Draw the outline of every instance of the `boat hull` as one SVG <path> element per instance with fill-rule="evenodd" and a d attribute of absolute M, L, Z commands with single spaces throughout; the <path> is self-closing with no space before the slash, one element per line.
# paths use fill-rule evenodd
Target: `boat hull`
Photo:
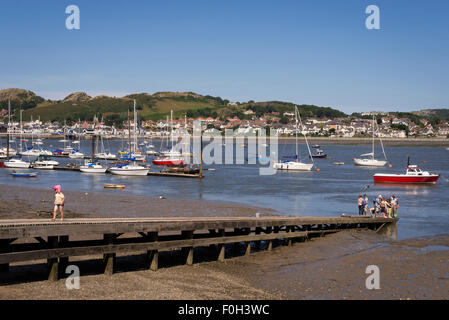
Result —
<path fill-rule="evenodd" d="M 400 183 L 409 184 L 433 184 L 437 182 L 439 178 L 439 175 L 425 175 L 415 176 L 399 174 L 375 174 L 373 177 L 375 183 L 392 183 L 396 184 Z"/>
<path fill-rule="evenodd" d="M 164 166 L 177 166 L 182 165 L 184 164 L 184 160 L 182 159 L 171 160 L 167 159 L 156 159 L 151 162 L 155 165 Z"/>
<path fill-rule="evenodd" d="M 298 162 L 294 162 L 293 161 L 289 162 L 275 163 L 273 167 L 278 170 L 298 171 L 311 171 L 313 166 L 313 164 L 309 164 Z"/>
<path fill-rule="evenodd" d="M 38 164 L 34 164 L 33 167 L 34 169 L 45 170 L 53 170 L 54 168 L 54 166 L 52 165 L 40 164 L 40 165 Z"/>
<path fill-rule="evenodd" d="M 357 159 L 353 159 L 355 165 L 360 166 L 368 166 L 377 167 L 381 167 L 386 165 L 387 161 L 372 159 L 359 159 L 355 158 Z"/>
<path fill-rule="evenodd" d="M 149 169 L 143 168 L 133 168 L 129 169 L 125 167 L 121 168 L 113 167 L 109 169 L 110 172 L 115 175 L 132 176 L 147 176 L 149 171 Z"/>
<path fill-rule="evenodd" d="M 327 158 L 327 154 L 314 154 L 316 155 L 312 155 L 311 158 Z"/>
<path fill-rule="evenodd" d="M 30 163 L 26 162 L 21 163 L 19 162 L 11 162 L 5 161 L 4 164 L 5 167 L 8 168 L 28 168 L 30 167 Z"/>
<path fill-rule="evenodd" d="M 94 168 L 86 166 L 81 166 L 80 169 L 81 172 L 86 173 L 105 173 L 107 169 L 108 168 L 102 168 L 104 167 L 98 168 Z"/>

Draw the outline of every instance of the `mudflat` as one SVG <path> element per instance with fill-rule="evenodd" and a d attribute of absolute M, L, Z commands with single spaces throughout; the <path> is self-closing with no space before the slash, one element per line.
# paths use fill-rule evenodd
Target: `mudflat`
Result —
<path fill-rule="evenodd" d="M 338 233 L 304 242 L 295 242 L 291 248 L 278 243 L 271 252 L 266 251 L 264 243 L 253 245 L 252 253 L 248 258 L 242 255 L 245 248 L 231 245 L 226 248 L 226 261 L 217 263 L 214 248 L 197 248 L 193 267 L 184 265 L 179 252 L 160 252 L 160 269 L 154 273 L 146 268 L 146 257 L 141 253 L 117 256 L 117 273 L 111 276 L 102 275 L 101 256 L 87 256 L 70 259 L 70 263 L 79 266 L 81 274 L 79 290 L 67 290 L 64 278 L 55 283 L 46 281 L 46 261 L 12 264 L 9 273 L 0 273 L 0 299 L 259 299 L 449 299 L 449 234 L 394 241 L 372 231 L 343 231 Z M 87 193 L 72 191 L 65 191 L 67 199 L 66 217 L 149 217 L 190 216 L 249 216 L 258 212 L 276 214 L 267 210 L 237 205 L 194 200 L 149 198 L 116 193 Z M 52 191 L 0 185 L 0 219 L 50 217 L 53 197 Z M 366 270 L 372 264 L 379 268 L 380 289 L 367 290 L 365 283 L 369 275 Z"/>

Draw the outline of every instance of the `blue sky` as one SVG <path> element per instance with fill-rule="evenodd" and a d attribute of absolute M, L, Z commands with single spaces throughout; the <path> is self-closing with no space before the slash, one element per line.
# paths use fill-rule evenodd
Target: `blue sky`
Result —
<path fill-rule="evenodd" d="M 346 112 L 377 110 L 403 111 L 449 106 L 449 0 L 414 1 L 410 0 L 273 1 L 253 0 L 228 1 L 202 0 L 167 1 L 42 0 L 38 1 L 20 0 L 10 1 L 0 0 L 0 88 L 15 87 L 29 89 L 46 98 L 62 98 L 74 91 L 84 91 L 91 95 L 104 94 L 116 96 L 139 92 L 176 91 L 189 91 L 221 97 L 234 101 L 255 101 L 277 100 L 334 107 Z M 80 7 L 82 29 L 69 31 L 65 27 L 65 8 L 72 3 Z M 368 30 L 365 26 L 365 8 L 372 3 L 380 8 L 380 30 Z"/>

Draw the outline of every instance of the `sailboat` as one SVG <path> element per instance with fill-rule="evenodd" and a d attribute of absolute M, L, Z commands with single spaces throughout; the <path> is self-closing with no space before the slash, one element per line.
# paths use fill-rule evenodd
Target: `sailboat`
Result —
<path fill-rule="evenodd" d="M 171 131 L 170 135 L 171 139 L 171 149 L 168 151 L 162 152 L 160 153 L 164 156 L 163 157 L 154 159 L 152 162 L 156 165 L 165 166 L 175 166 L 184 164 L 184 158 L 182 158 L 182 153 L 174 149 L 173 142 L 173 123 L 172 125 L 173 117 L 173 110 L 171 110 L 171 121 L 170 123 Z"/>
<path fill-rule="evenodd" d="M 73 149 L 68 156 L 69 156 L 70 159 L 84 159 L 84 154 L 78 150 Z M 72 143 L 77 142 L 79 149 L 81 146 L 81 129 L 79 125 L 78 140 L 79 141 L 75 141 Z"/>
<path fill-rule="evenodd" d="M 296 153 L 294 157 L 295 161 L 290 161 L 274 162 L 273 167 L 278 170 L 302 171 L 311 171 L 314 165 L 313 161 L 313 157 L 311 155 L 310 148 L 306 136 L 304 135 L 308 150 L 309 156 L 312 160 L 312 163 L 305 163 L 301 162 L 299 158 L 298 143 L 298 119 L 301 124 L 302 128 L 302 123 L 297 106 L 295 106 L 296 129 L 295 131 L 296 133 L 295 137 L 296 141 Z"/>
<path fill-rule="evenodd" d="M 103 138 L 101 134 L 100 135 L 101 144 L 102 148 L 102 152 L 100 153 L 96 153 L 96 157 L 97 159 L 110 160 L 116 160 L 117 158 L 118 157 L 114 154 L 110 153 L 110 152 L 105 150 Z"/>
<path fill-rule="evenodd" d="M 14 141 L 15 143 L 15 138 L 10 136 L 11 129 L 10 112 L 11 109 L 10 100 L 8 100 L 8 118 L 7 137 L 6 146 L 1 148 L 0 149 L 0 158 L 8 158 L 16 155 L 17 151 L 12 148 L 11 149 L 10 142 Z"/>
<path fill-rule="evenodd" d="M 7 168 L 29 168 L 30 166 L 30 162 L 23 161 L 22 159 L 11 159 L 9 160 L 4 162 L 4 166 Z M 22 136 L 23 132 L 22 121 L 22 114 L 23 110 L 20 110 L 20 145 L 19 154 L 21 154 L 23 150 L 22 147 Z"/>
<path fill-rule="evenodd" d="M 387 162 L 387 158 L 385 152 L 382 141 L 380 137 L 379 138 L 382 148 L 383 153 L 385 158 L 385 160 L 379 160 L 375 159 L 375 153 L 374 149 L 375 135 L 376 130 L 375 129 L 375 119 L 373 115 L 373 123 L 372 128 L 373 132 L 372 145 L 372 152 L 370 153 L 362 154 L 360 157 L 362 158 L 354 158 L 353 160 L 355 164 L 355 165 L 362 166 L 369 166 L 380 167 L 384 166 Z"/>
<path fill-rule="evenodd" d="M 92 149 L 91 160 L 85 160 L 84 165 L 80 166 L 80 171 L 83 173 L 104 173 L 107 171 L 107 167 L 103 167 L 100 163 L 95 161 L 95 158 L 97 158 L 95 150 L 95 141 L 96 141 L 94 136 L 92 136 Z M 98 149 L 98 145 L 97 143 L 97 147 Z M 98 142 L 98 137 L 97 140 Z"/>
<path fill-rule="evenodd" d="M 132 161 L 124 164 L 119 164 L 113 167 L 109 168 L 109 171 L 113 174 L 117 175 L 136 176 L 144 176 L 148 175 L 149 169 L 145 167 L 136 164 L 136 159 L 131 157 L 127 160 Z M 136 111 L 136 100 L 134 100 L 134 141 L 137 141 L 137 137 L 136 128 L 137 124 Z M 130 144 L 130 148 L 128 154 L 131 155 L 136 151 L 131 148 L 137 149 L 137 144 Z M 128 126 L 129 130 L 131 129 L 130 124 Z"/>
<path fill-rule="evenodd" d="M 84 165 L 82 166 L 80 166 L 80 171 L 84 173 L 105 173 L 107 169 L 108 168 L 103 167 L 101 164 L 86 160 Z"/>

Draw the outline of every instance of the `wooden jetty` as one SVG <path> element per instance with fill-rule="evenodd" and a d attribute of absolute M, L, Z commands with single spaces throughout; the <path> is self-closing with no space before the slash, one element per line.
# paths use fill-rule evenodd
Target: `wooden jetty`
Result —
<path fill-rule="evenodd" d="M 147 176 L 171 177 L 190 178 L 200 178 L 198 179 L 204 178 L 204 176 L 199 174 L 193 174 L 177 172 L 152 172 L 150 171 Z M 77 166 L 54 166 L 53 170 L 74 171 L 80 171 L 80 168 Z M 104 173 L 110 173 L 109 169 Z"/>
<path fill-rule="evenodd" d="M 272 250 L 274 241 L 281 241 L 290 247 L 295 240 L 301 240 L 317 237 L 347 229 L 369 229 L 386 232 L 395 236 L 397 219 L 354 217 L 332 217 L 328 218 L 306 217 L 263 217 L 157 218 L 117 218 L 87 219 L 67 219 L 62 222 L 53 222 L 49 219 L 18 219 L 0 220 L 0 271 L 9 272 L 9 264 L 27 261 L 35 264 L 37 260 L 47 260 L 49 280 L 57 281 L 69 262 L 69 257 L 96 255 L 103 255 L 104 272 L 109 275 L 114 273 L 116 254 L 129 254 L 138 252 L 147 255 L 147 267 L 154 271 L 158 269 L 158 251 L 181 250 L 187 265 L 192 265 L 194 260 L 194 247 L 210 247 L 219 261 L 225 261 L 225 246 L 231 244 L 244 245 L 245 255 L 249 255 L 251 251 L 251 243 L 264 244 L 266 250 Z M 76 239 L 82 235 L 84 240 Z"/>
<path fill-rule="evenodd" d="M 202 178 L 205 177 L 199 174 L 195 174 L 176 172 L 149 172 L 148 175 L 153 176 L 173 177 L 190 178 Z"/>

